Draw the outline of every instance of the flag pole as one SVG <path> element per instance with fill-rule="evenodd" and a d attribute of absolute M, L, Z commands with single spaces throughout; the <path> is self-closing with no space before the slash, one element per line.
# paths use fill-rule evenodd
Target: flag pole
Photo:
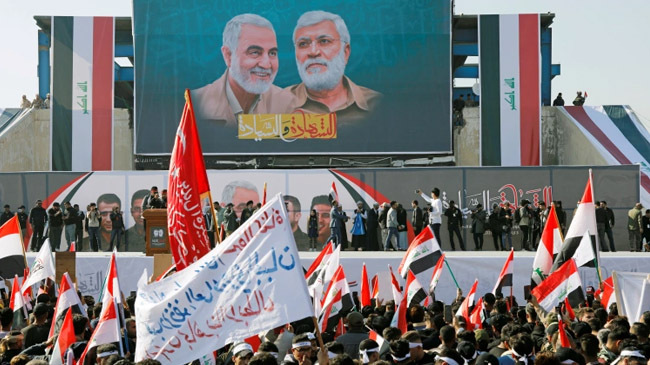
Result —
<path fill-rule="evenodd" d="M 316 317 L 314 316 L 312 316 L 313 321 L 315 328 L 316 335 L 319 345 L 320 348 L 322 349 L 326 348 L 325 347 L 321 334 L 319 327 L 318 321 Z"/>
<path fill-rule="evenodd" d="M 449 270 L 449 271 L 454 282 L 457 288 L 460 289 L 460 288 L 459 284 L 458 284 L 456 279 L 451 268 L 446 259 L 446 256 L 444 260 L 444 261 Z"/>

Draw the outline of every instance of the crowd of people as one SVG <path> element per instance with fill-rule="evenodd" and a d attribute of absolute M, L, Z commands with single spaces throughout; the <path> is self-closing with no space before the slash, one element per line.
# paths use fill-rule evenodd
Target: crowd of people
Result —
<path fill-rule="evenodd" d="M 405 251 L 408 247 L 408 222 L 416 236 L 429 224 L 439 243 L 443 242 L 439 231 L 445 218 L 449 243 L 452 251 L 456 251 L 456 240 L 461 251 L 467 250 L 461 231 L 465 226 L 471 230 L 475 251 L 484 250 L 484 235 L 489 231 L 493 241 L 495 251 L 508 251 L 513 248 L 513 229 L 518 228 L 521 235 L 521 246 L 514 249 L 532 251 L 536 250 L 551 208 L 542 200 L 535 205 L 526 199 L 521 200 L 516 208 L 507 200 L 500 204 L 494 203 L 490 211 L 486 211 L 482 204 L 478 204 L 466 214 L 457 207 L 454 201 L 442 202 L 439 188 L 434 188 L 429 196 L 419 190 L 415 192 L 428 203 L 424 208 L 420 208 L 418 200 L 412 200 L 410 218 L 406 210 L 400 203 L 393 201 L 376 205 L 366 210 L 362 201 L 358 202 L 352 218 L 355 222 L 350 245 L 345 232 L 345 223 L 350 219 L 335 200 L 329 213 L 330 240 L 341 245 L 342 249 L 365 250 Z M 650 251 L 650 210 L 642 211 L 643 206 L 639 203 L 628 212 L 629 251 Z M 616 222 L 613 210 L 607 206 L 607 201 L 595 202 L 596 219 L 601 252 L 616 252 L 616 247 L 614 241 L 613 228 Z M 566 232 L 567 215 L 560 201 L 552 201 L 563 236 Z M 318 213 L 313 209 L 308 222 L 308 232 L 318 221 Z M 296 237 L 296 242 L 300 245 L 300 237 Z M 465 223 L 466 217 L 470 222 Z"/>
<path fill-rule="evenodd" d="M 354 295 L 355 308 L 333 323 L 321 334 L 324 347 L 320 345 L 312 318 L 306 318 L 259 334 L 259 348 L 255 349 L 246 342 L 233 343 L 216 350 L 218 355 L 213 363 L 224 365 L 370 365 L 426 365 L 552 365 L 645 364 L 650 354 L 650 312 L 643 313 L 640 322 L 630 323 L 627 317 L 619 316 L 616 302 L 604 309 L 599 293 L 588 287 L 586 299 L 574 308 L 559 308 L 547 313 L 538 303 L 534 296 L 528 296 L 524 305 L 518 305 L 516 298 L 503 296 L 500 292 L 483 294 L 483 310 L 480 323 L 471 323 L 466 316 L 455 315 L 465 299 L 459 289 L 453 302 L 445 303 L 432 297 L 429 305 L 411 304 L 406 313 L 407 327 L 405 332 L 391 325 L 396 310 L 395 301 L 372 300 L 371 305 L 362 307 Z M 0 310 L 0 365 L 47 364 L 51 354 L 50 346 L 57 340 L 49 334 L 56 298 L 45 293 L 37 296 L 26 327 L 20 329 L 14 325 L 14 315 L 4 297 L 5 309 Z M 125 324 L 121 347 L 119 343 L 101 345 L 88 352 L 85 364 L 133 364 L 137 335 L 133 312 L 136 296 L 132 295 L 126 298 L 124 305 Z M 92 330 L 97 323 L 102 304 L 78 293 L 89 316 L 75 313 L 73 319 L 76 342 L 69 347 L 77 360 L 83 353 Z M 137 364 L 158 364 L 157 360 L 144 360 Z M 193 357 L 202 354 L 188 354 L 188 362 Z M 203 364 L 199 359 L 189 364 Z M 560 328 L 558 316 L 564 323 Z"/>

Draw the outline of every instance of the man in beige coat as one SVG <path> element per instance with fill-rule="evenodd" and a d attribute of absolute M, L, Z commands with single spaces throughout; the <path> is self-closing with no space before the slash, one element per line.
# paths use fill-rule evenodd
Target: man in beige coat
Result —
<path fill-rule="evenodd" d="M 223 43 L 221 50 L 227 69 L 221 77 L 212 83 L 191 92 L 196 114 L 198 120 L 232 126 L 237 126 L 237 119 L 240 114 L 278 114 L 291 112 L 294 98 L 291 93 L 273 85 L 279 67 L 277 42 L 273 25 L 266 19 L 256 14 L 241 14 L 233 18 L 226 24 L 223 34 Z"/>

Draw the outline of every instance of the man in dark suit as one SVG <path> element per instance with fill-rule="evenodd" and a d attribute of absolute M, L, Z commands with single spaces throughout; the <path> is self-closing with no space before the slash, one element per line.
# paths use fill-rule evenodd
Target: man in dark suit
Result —
<path fill-rule="evenodd" d="M 338 208 L 338 203 L 335 199 L 332 203 L 332 207 L 330 211 L 330 218 L 331 216 L 330 224 L 330 228 L 331 234 L 329 240 L 333 241 L 335 247 L 344 243 L 343 240 L 342 232 L 345 228 L 345 223 L 348 219 Z"/>
<path fill-rule="evenodd" d="M 422 209 L 418 206 L 419 204 L 417 200 L 413 200 L 412 203 L 413 212 L 412 214 L 412 218 L 411 222 L 413 227 L 415 236 L 419 235 L 422 230 L 423 224 L 423 214 Z"/>
<path fill-rule="evenodd" d="M 378 232 L 379 228 L 379 207 L 378 203 L 374 203 L 372 209 L 368 210 L 367 215 L 367 219 L 366 223 L 367 229 L 367 250 L 371 251 L 375 251 L 379 250 Z"/>

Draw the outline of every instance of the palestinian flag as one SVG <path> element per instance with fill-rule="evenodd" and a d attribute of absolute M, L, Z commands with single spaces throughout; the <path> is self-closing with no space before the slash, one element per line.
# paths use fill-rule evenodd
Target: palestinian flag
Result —
<path fill-rule="evenodd" d="M 20 226 L 17 216 L 14 216 L 0 227 L 0 278 L 8 279 L 16 275 L 22 276 L 26 267 L 27 269 L 24 250 L 20 237 L 21 233 Z"/>
<path fill-rule="evenodd" d="M 330 203 L 331 203 L 334 201 L 340 202 L 338 193 L 337 191 L 335 182 L 332 182 L 332 183 L 328 196 Z"/>
<path fill-rule="evenodd" d="M 430 226 L 427 224 L 420 234 L 412 241 L 401 262 L 399 268 L 400 275 L 404 278 L 406 278 L 408 272 L 410 271 L 417 275 L 435 266 L 442 253 L 440 246 L 436 239 Z"/>
<path fill-rule="evenodd" d="M 499 277 L 491 294 L 495 294 L 499 291 L 504 287 L 512 287 L 513 283 L 513 267 L 514 253 L 514 249 L 511 249 L 510 254 L 509 254 L 499 275 Z"/>
<path fill-rule="evenodd" d="M 115 22 L 113 17 L 85 17 L 55 16 L 52 20 L 52 61 L 51 143 L 52 171 L 85 171 L 112 170 L 113 141 L 114 47 Z"/>
<path fill-rule="evenodd" d="M 556 270 L 539 285 L 530 292 L 537 300 L 540 306 L 549 312 L 568 296 L 571 305 L 577 307 L 580 303 L 584 302 L 584 296 L 582 290 L 582 285 L 577 266 L 572 258 Z"/>
<path fill-rule="evenodd" d="M 563 239 L 561 230 L 554 205 L 552 203 L 541 237 L 533 263 L 533 268 L 531 276 L 531 288 L 533 288 L 540 283 L 550 274 L 553 262 L 562 245 Z"/>
<path fill-rule="evenodd" d="M 479 73 L 481 92 L 480 114 L 481 124 L 481 166 L 536 166 L 541 164 L 541 145 L 540 140 L 541 122 L 540 21 L 539 14 L 516 14 L 512 15 L 479 15 Z"/>
<path fill-rule="evenodd" d="M 561 266 L 567 261 L 575 257 L 585 232 L 589 232 L 593 251 L 598 262 L 599 260 L 599 246 L 597 230 L 591 170 L 589 170 L 589 178 L 584 193 L 569 227 L 563 244 L 555 260 L 551 271 L 557 270 Z M 581 262 L 583 266 L 595 267 L 593 259 L 585 263 Z"/>

